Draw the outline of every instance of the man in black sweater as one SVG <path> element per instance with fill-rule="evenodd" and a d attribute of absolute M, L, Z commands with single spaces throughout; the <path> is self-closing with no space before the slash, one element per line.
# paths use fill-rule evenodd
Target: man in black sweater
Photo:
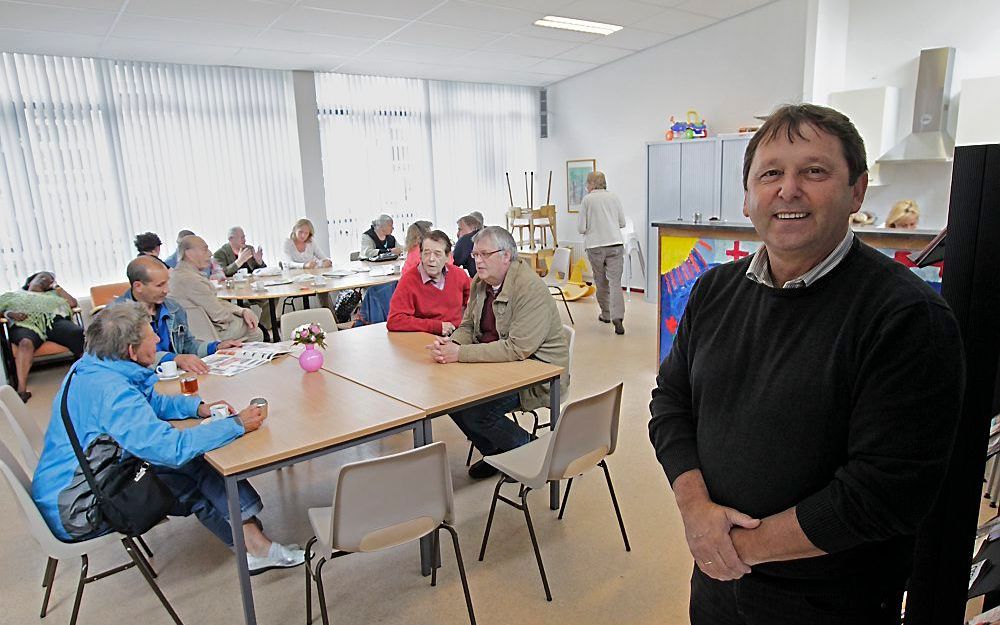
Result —
<path fill-rule="evenodd" d="M 454 264 L 465 269 L 471 278 L 476 276 L 476 267 L 475 262 L 471 255 L 473 247 L 473 237 L 483 228 L 483 223 L 474 216 L 470 214 L 462 217 L 457 222 L 458 227 L 456 243 L 452 254 Z"/>
<path fill-rule="evenodd" d="M 911 565 L 913 538 L 943 479 L 957 424 L 964 380 L 964 363 L 957 323 L 944 301 L 909 270 L 856 239 L 847 222 L 850 214 L 860 209 L 868 185 L 863 142 L 849 119 L 834 110 L 806 104 L 780 107 L 749 142 L 744 161 L 745 211 L 765 245 L 754 256 L 707 271 L 693 289 L 670 354 L 662 363 L 651 403 L 650 438 L 675 494 L 695 566 L 691 584 L 691 625 L 899 623 L 901 597 Z"/>

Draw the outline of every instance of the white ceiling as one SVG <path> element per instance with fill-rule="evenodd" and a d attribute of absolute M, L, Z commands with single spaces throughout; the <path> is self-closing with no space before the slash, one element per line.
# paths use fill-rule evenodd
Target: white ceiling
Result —
<path fill-rule="evenodd" d="M 0 51 L 164 62 L 294 69 L 543 86 L 586 71 L 765 4 L 770 0 L 135 0 L 0 0 Z M 548 14 L 623 25 L 623 29 L 607 37 L 533 26 L 534 21 Z"/>

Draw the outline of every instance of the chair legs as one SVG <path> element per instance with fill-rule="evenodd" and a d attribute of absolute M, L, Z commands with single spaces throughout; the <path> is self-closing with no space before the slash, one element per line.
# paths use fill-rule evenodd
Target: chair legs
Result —
<path fill-rule="evenodd" d="M 136 540 L 143 550 L 148 558 L 153 558 L 154 554 L 153 553 L 147 544 L 141 536 L 137 536 Z"/>
<path fill-rule="evenodd" d="M 449 532 L 451 536 L 465 599 L 471 625 L 476 625 L 475 615 L 463 559 L 459 542 L 457 531 L 450 525 L 446 523 L 442 523 L 434 532 L 434 550 L 436 561 L 436 565 L 432 570 L 432 586 L 436 584 L 436 571 L 440 566 L 439 533 L 442 528 Z"/>
<path fill-rule="evenodd" d="M 550 591 L 539 548 L 530 515 L 527 502 L 527 496 L 531 489 L 526 487 L 521 493 L 521 508 L 523 512 L 528 529 L 539 570 L 543 585 L 547 601 L 552 601 L 552 597 Z"/>
<path fill-rule="evenodd" d="M 558 516 L 557 519 L 562 520 L 563 519 L 569 495 L 573 482 L 573 478 L 569 478 L 567 484 Z"/>
<path fill-rule="evenodd" d="M 89 566 L 88 556 L 85 554 L 81 556 L 81 569 L 70 619 L 70 625 L 76 625 L 85 585 L 87 581 L 87 574 Z"/>
<path fill-rule="evenodd" d="M 502 473 L 495 489 L 493 497 L 479 557 L 480 562 L 484 559 L 495 511 L 497 501 L 502 501 L 515 508 L 522 510 L 528 529 L 547 600 L 552 601 L 551 595 L 539 548 L 528 508 L 527 496 L 532 489 L 519 484 L 519 503 L 500 495 L 500 489 L 504 483 L 517 483 Z"/>
<path fill-rule="evenodd" d="M 330 560 L 323 556 L 317 562 L 314 570 L 312 564 L 314 555 L 312 550 L 318 539 L 314 537 L 307 542 L 305 550 L 306 602 L 306 624 L 311 625 L 313 620 L 312 611 L 312 583 L 316 584 L 320 613 L 323 625 L 329 625 L 329 617 L 327 609 L 322 574 L 322 568 Z M 441 567 L 439 544 L 440 540 L 439 531 L 444 528 L 451 536 L 470 620 L 470 625 L 476 625 L 476 621 L 471 596 L 457 532 L 453 527 L 446 523 L 442 523 L 432 533 L 432 550 L 434 560 L 431 577 L 431 586 L 436 586 L 437 576 L 437 569 Z M 341 557 L 351 552 L 335 551 L 330 559 Z"/>
<path fill-rule="evenodd" d="M 575 325 L 575 322 L 570 311 L 565 295 L 561 288 L 557 286 L 553 285 L 549 285 L 550 292 L 554 295 L 556 295 L 556 289 L 559 295 L 566 310 L 569 319 L 572 325 Z"/>
<path fill-rule="evenodd" d="M 122 542 L 125 547 L 126 551 L 132 559 L 133 563 L 143 576 L 148 584 L 176 625 L 184 625 L 158 586 L 154 578 L 154 574 L 133 540 L 127 537 L 122 539 Z"/>
<path fill-rule="evenodd" d="M 606 459 L 604 459 L 599 464 L 603 470 L 607 483 L 617 519 L 622 535 L 626 551 L 631 551 L 630 546 L 620 509 L 615 493 Z M 567 495 L 569 490 L 567 487 Z"/>
<path fill-rule="evenodd" d="M 47 562 L 42 584 L 45 591 L 40 613 L 40 618 L 44 618 L 46 616 L 47 608 L 50 597 L 56 571 L 59 560 L 49 557 Z"/>

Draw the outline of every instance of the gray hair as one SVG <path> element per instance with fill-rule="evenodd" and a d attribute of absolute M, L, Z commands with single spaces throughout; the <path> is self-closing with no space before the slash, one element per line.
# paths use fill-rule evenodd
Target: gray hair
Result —
<path fill-rule="evenodd" d="M 202 240 L 195 235 L 190 235 L 183 238 L 178 244 L 178 257 L 183 259 L 187 251 L 192 250 L 195 246 L 197 241 Z"/>
<path fill-rule="evenodd" d="M 227 239 L 232 238 L 237 232 L 237 231 L 241 232 L 245 234 L 245 232 L 243 228 L 239 226 L 232 226 L 227 232 Z"/>
<path fill-rule="evenodd" d="M 508 252 L 512 262 L 518 258 L 518 247 L 512 235 L 504 228 L 500 226 L 486 226 L 473 237 L 473 244 L 484 238 L 491 238 L 498 250 Z"/>
<path fill-rule="evenodd" d="M 175 241 L 179 243 L 184 237 L 194 235 L 194 232 L 190 230 L 185 229 L 179 231 Z"/>
<path fill-rule="evenodd" d="M 464 225 L 475 230 L 480 230 L 483 226 L 483 222 L 474 215 L 470 214 L 462 217 L 458 221 L 459 223 Z"/>
<path fill-rule="evenodd" d="M 376 228 L 381 228 L 392 222 L 393 222 L 393 218 L 387 214 L 382 214 L 372 222 L 372 226 Z"/>
<path fill-rule="evenodd" d="M 478 211 L 473 211 L 468 214 L 472 217 L 476 218 L 480 222 L 480 227 L 485 224 L 485 220 L 483 214 Z"/>
<path fill-rule="evenodd" d="M 124 360 L 129 358 L 128 350 L 130 346 L 134 348 L 142 343 L 144 335 L 144 327 L 149 327 L 150 319 L 148 311 L 142 304 L 135 302 L 122 302 L 104 309 L 94 316 L 85 333 L 86 342 L 85 347 L 87 353 L 102 359 Z"/>

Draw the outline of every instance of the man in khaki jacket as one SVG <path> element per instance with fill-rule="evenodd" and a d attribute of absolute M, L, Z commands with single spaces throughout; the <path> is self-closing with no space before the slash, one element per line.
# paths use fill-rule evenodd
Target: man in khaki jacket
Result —
<path fill-rule="evenodd" d="M 212 254 L 203 238 L 191 235 L 182 239 L 178 248 L 179 261 L 177 266 L 171 273 L 169 284 L 170 294 L 185 308 L 199 308 L 203 310 L 214 327 L 221 340 L 236 339 L 247 341 L 260 341 L 263 337 L 256 315 L 250 310 L 218 298 L 214 286 L 201 272 L 212 263 Z"/>
<path fill-rule="evenodd" d="M 533 358 L 556 365 L 567 367 L 569 354 L 568 342 L 554 301 L 544 283 L 524 260 L 518 258 L 516 243 L 508 231 L 498 226 L 489 226 L 475 235 L 472 256 L 476 264 L 477 274 L 471 285 L 470 299 L 461 324 L 450 337 L 438 337 L 430 347 L 434 360 L 440 363 L 463 362 L 505 362 Z M 514 409 L 531 410 L 549 406 L 549 383 L 543 383 L 469 408 L 453 412 L 449 415 L 484 456 L 505 452 L 529 442 L 531 436 L 506 414 Z M 469 468 L 469 476 L 479 479 L 494 476 L 498 470 L 481 460 Z M 560 378 L 562 392 L 567 392 L 569 383 L 568 372 Z"/>

